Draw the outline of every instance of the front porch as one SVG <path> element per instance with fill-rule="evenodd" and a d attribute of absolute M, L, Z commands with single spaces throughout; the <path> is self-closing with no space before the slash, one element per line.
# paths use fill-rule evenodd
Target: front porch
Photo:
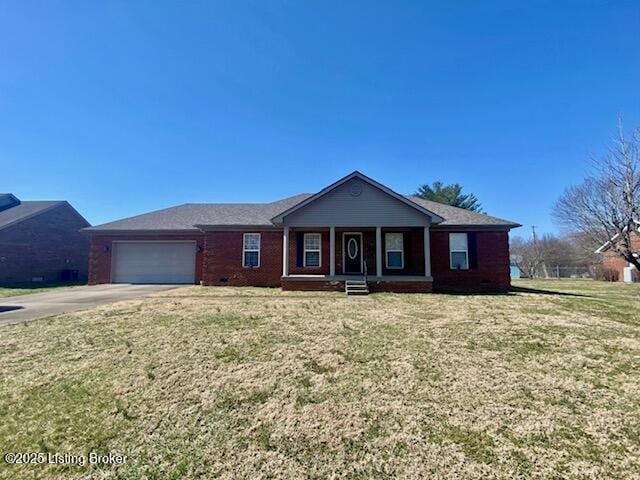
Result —
<path fill-rule="evenodd" d="M 370 292 L 420 293 L 430 293 L 432 290 L 433 281 L 422 276 L 384 276 L 382 277 L 367 277 L 366 281 Z M 287 277 L 282 277 L 281 284 L 283 290 L 306 291 L 345 291 L 347 280 L 362 280 L 363 277 L 342 276 L 337 276 L 333 277 L 320 275 L 292 275 Z"/>
<path fill-rule="evenodd" d="M 283 236 L 283 275 L 281 279 L 282 288 L 286 290 L 345 290 L 345 284 L 350 281 L 365 281 L 371 291 L 420 292 L 430 292 L 432 288 L 429 227 L 334 227 L 314 228 L 285 226 Z"/>
<path fill-rule="evenodd" d="M 431 291 L 432 283 L 430 245 L 430 226 L 442 222 L 443 218 L 358 172 L 354 172 L 271 219 L 274 224 L 283 227 L 282 273 L 281 284 L 284 289 L 340 289 L 354 277 L 354 281 L 369 286 L 371 291 Z"/>

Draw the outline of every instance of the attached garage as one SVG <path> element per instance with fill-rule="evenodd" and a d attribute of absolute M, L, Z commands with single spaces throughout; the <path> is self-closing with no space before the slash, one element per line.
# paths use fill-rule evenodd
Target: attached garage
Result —
<path fill-rule="evenodd" d="M 191 241 L 174 242 L 152 241 L 119 241 L 113 243 L 112 260 L 112 283 L 181 284 L 195 284 L 196 248 L 196 243 Z"/>

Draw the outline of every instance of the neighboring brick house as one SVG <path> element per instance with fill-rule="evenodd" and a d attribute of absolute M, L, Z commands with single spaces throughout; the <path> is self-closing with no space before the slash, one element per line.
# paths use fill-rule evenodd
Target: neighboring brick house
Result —
<path fill-rule="evenodd" d="M 484 290 L 503 291 L 510 288 L 508 231 L 519 224 L 411 196 L 403 196 L 358 172 L 354 172 L 315 194 L 303 194 L 266 204 L 186 204 L 84 229 L 92 236 L 88 283 L 201 283 L 206 285 L 265 286 L 294 290 L 342 290 L 346 283 L 365 280 L 369 289 L 375 291 L 426 292 L 433 290 Z"/>
<path fill-rule="evenodd" d="M 618 281 L 628 281 L 626 282 L 640 281 L 640 276 L 637 271 L 636 267 L 619 256 L 615 251 L 611 249 L 611 242 L 615 242 L 615 236 L 611 241 L 607 242 L 600 247 L 596 252 L 602 255 L 602 266 L 607 276 L 613 280 Z M 636 257 L 640 257 L 640 227 L 638 231 L 631 235 L 631 244 L 633 249 L 636 253 Z"/>
<path fill-rule="evenodd" d="M 0 284 L 7 284 L 36 281 L 53 282 L 72 279 L 77 270 L 78 280 L 87 280 L 89 245 L 89 238 L 80 230 L 90 225 L 67 201 L 21 201 L 12 194 L 0 194 Z"/>

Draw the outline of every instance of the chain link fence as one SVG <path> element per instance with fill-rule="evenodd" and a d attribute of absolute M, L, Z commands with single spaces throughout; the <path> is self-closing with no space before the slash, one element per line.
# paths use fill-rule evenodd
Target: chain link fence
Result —
<path fill-rule="evenodd" d="M 554 265 L 544 265 L 528 271 L 520 269 L 520 278 L 560 279 L 595 279 L 597 273 L 596 268 Z"/>

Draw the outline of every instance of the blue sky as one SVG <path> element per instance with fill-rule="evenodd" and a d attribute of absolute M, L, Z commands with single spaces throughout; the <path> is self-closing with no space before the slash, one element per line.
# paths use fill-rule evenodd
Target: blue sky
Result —
<path fill-rule="evenodd" d="M 411 193 L 419 184 L 439 180 L 457 182 L 478 195 L 488 213 L 525 224 L 515 234 L 527 234 L 532 223 L 544 231 L 555 231 L 549 209 L 564 187 L 579 180 L 591 155 L 603 153 L 615 132 L 617 116 L 622 113 L 628 126 L 640 126 L 640 4 L 636 1 L 544 1 L 290 2 L 33 1 L 0 1 L 0 191 L 10 191 L 25 199 L 67 199 L 94 224 L 186 202 L 234 202 L 269 201 L 301 192 L 316 191 L 356 168 L 402 193 Z"/>

